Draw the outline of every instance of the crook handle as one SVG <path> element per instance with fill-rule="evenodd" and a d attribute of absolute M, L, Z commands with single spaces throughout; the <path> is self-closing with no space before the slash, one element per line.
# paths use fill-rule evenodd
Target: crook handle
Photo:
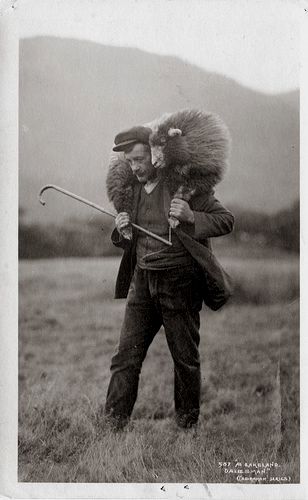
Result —
<path fill-rule="evenodd" d="M 53 189 L 62 193 L 95 209 L 114 218 L 117 215 L 96 204 L 69 191 L 62 188 L 56 185 L 52 184 L 48 184 L 43 187 L 40 191 L 39 196 L 39 201 L 43 206 L 47 203 L 42 198 L 43 193 L 48 189 Z M 160 241 L 169 246 L 172 246 L 172 244 L 169 237 L 169 241 L 150 231 L 134 223 L 131 223 L 132 226 L 150 236 Z"/>

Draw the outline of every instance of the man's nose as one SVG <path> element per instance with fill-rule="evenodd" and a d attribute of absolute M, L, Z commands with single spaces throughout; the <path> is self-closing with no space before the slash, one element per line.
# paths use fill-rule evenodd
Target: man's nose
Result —
<path fill-rule="evenodd" d="M 138 164 L 133 162 L 131 165 L 131 170 L 132 168 L 133 173 L 138 171 L 139 170 L 139 166 Z"/>

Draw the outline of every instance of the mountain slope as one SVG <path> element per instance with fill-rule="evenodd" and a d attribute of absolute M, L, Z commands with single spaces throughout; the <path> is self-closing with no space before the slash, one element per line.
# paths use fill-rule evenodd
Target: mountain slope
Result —
<path fill-rule="evenodd" d="M 92 215 L 91 210 L 58 194 L 46 194 L 47 206 L 44 210 L 38 203 L 37 195 L 41 185 L 54 183 L 107 206 L 105 180 L 109 155 L 115 134 L 123 128 L 149 121 L 166 111 L 173 111 L 186 107 L 215 111 L 225 120 L 231 131 L 233 142 L 230 170 L 216 192 L 226 204 L 270 212 L 289 205 L 298 195 L 299 132 L 298 103 L 298 92 L 276 95 L 267 95 L 253 91 L 224 76 L 207 72 L 177 58 L 147 53 L 137 49 L 104 46 L 90 42 L 56 38 L 40 37 L 20 41 L 20 203 L 34 219 L 53 219 L 77 215 Z"/>

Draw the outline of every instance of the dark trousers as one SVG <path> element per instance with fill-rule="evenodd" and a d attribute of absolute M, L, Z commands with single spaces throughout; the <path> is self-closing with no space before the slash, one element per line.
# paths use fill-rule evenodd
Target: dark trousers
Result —
<path fill-rule="evenodd" d="M 141 269 L 136 266 L 128 295 L 124 319 L 117 351 L 112 359 L 111 368 L 111 378 L 106 399 L 105 414 L 125 423 L 131 415 L 137 396 L 140 371 L 148 349 L 155 335 L 163 324 L 167 341 L 174 363 L 174 391 L 176 418 L 180 426 L 188 427 L 197 422 L 199 414 L 200 396 L 200 364 L 198 347 L 200 338 L 199 333 L 200 321 L 199 312 L 202 306 L 202 298 L 198 278 L 198 272 L 194 263 L 180 268 L 156 271 Z"/>

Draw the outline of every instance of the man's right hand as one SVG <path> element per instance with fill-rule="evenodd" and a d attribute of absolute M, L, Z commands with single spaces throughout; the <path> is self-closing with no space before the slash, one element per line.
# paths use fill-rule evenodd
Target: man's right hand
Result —
<path fill-rule="evenodd" d="M 128 239 L 132 239 L 132 229 L 130 225 L 130 217 L 128 213 L 126 212 L 121 212 L 116 216 L 115 220 L 115 224 L 118 231 L 124 238 Z"/>

